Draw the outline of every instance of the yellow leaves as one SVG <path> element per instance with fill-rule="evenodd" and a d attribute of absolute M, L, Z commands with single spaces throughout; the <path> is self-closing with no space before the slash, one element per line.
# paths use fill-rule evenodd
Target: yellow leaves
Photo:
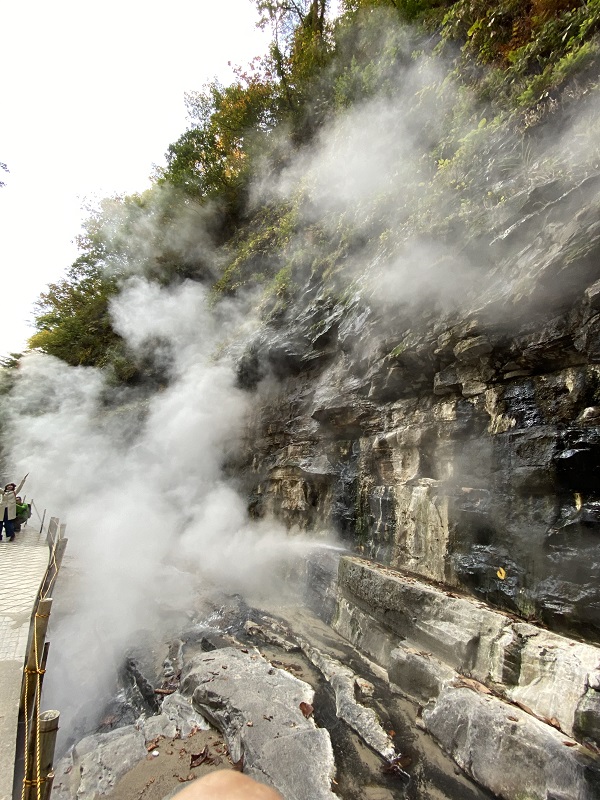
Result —
<path fill-rule="evenodd" d="M 31 350 L 36 349 L 44 350 L 47 345 L 52 339 L 52 332 L 48 330 L 40 330 L 31 336 L 28 341 L 28 346 Z"/>
<path fill-rule="evenodd" d="M 504 580 L 506 577 L 506 571 L 501 567 L 499 567 L 496 573 L 497 577 L 501 580 Z"/>

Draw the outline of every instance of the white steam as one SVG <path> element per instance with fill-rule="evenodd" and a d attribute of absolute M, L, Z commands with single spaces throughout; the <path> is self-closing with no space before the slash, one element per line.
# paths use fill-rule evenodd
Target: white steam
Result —
<path fill-rule="evenodd" d="M 116 327 L 134 348 L 144 349 L 148 337 L 158 337 L 165 343 L 171 383 L 146 402 L 106 408 L 102 399 L 107 390 L 101 373 L 95 369 L 70 367 L 55 359 L 34 354 L 24 358 L 16 386 L 10 396 L 9 422 L 14 474 L 30 471 L 28 489 L 38 507 L 67 522 L 68 552 L 77 580 L 69 589 L 69 612 L 52 632 L 52 663 L 46 678 L 44 704 L 61 709 L 63 735 L 69 735 L 76 716 L 92 725 L 123 657 L 142 629 L 158 631 L 166 609 L 178 609 L 185 618 L 198 582 L 204 580 L 231 591 L 281 591 L 278 575 L 282 563 L 304 547 L 300 541 L 287 539 L 283 527 L 272 522 L 250 523 L 243 501 L 223 477 L 223 466 L 238 446 L 248 407 L 248 396 L 236 388 L 232 365 L 211 358 L 217 342 L 223 335 L 223 318 L 215 319 L 206 304 L 205 291 L 200 284 L 185 283 L 173 289 L 163 289 L 139 279 L 132 279 L 113 305 Z M 92 709 L 81 711 L 86 698 Z"/>

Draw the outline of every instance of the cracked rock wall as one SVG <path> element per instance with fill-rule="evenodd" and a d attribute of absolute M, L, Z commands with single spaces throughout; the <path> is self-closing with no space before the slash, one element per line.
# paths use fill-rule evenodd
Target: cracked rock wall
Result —
<path fill-rule="evenodd" d="M 600 238 L 597 220 L 600 192 L 600 173 L 562 192 L 534 190 L 512 200 L 505 220 L 478 240 L 477 253 L 486 253 L 485 278 L 465 289 L 460 310 L 443 308 L 426 298 L 419 304 L 374 306 L 359 292 L 352 294 L 309 275 L 295 302 L 264 325 L 239 361 L 240 383 L 257 395 L 244 456 L 237 466 L 256 517 L 273 514 L 298 529 L 334 529 L 351 548 L 382 563 L 466 590 L 497 607 L 597 641 L 600 636 Z"/>

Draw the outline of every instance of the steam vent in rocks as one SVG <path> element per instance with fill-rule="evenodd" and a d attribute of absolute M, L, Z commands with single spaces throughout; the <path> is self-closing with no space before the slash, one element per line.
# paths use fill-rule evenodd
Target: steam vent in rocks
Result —
<path fill-rule="evenodd" d="M 46 704 L 63 712 L 52 793 L 55 800 L 162 800 L 212 769 L 234 768 L 277 790 L 285 800 L 485 800 L 600 800 L 600 1 L 566 1 L 315 0 L 308 2 L 256 2 L 272 47 L 226 87 L 215 82 L 187 96 L 189 123 L 145 193 L 104 201 L 85 226 L 80 259 L 41 296 L 29 352 L 7 359 L 2 373 L 2 454 L 7 472 L 27 472 L 50 512 L 69 516 L 69 544 L 57 590 L 45 687 Z"/>

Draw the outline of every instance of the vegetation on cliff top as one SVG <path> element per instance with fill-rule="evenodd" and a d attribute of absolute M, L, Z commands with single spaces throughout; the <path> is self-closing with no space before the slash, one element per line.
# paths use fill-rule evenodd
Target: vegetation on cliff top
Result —
<path fill-rule="evenodd" d="M 250 286 L 263 288 L 265 310 L 272 315 L 285 306 L 304 275 L 333 275 L 350 255 L 357 239 L 366 236 L 384 241 L 392 226 L 390 197 L 394 198 L 393 227 L 446 232 L 457 224 L 475 226 L 482 209 L 505 203 L 506 180 L 501 191 L 495 190 L 494 174 L 506 176 L 515 158 L 521 163 L 535 132 L 553 112 L 596 91 L 600 30 L 600 0 L 503 0 L 498 4 L 483 0 L 345 0 L 336 19 L 330 18 L 328 0 L 256 0 L 262 22 L 273 33 L 269 54 L 236 71 L 236 80 L 229 86 L 212 83 L 187 97 L 190 127 L 168 148 L 166 166 L 157 173 L 153 187 L 144 195 L 106 200 L 90 219 L 80 239 L 81 255 L 61 279 L 40 296 L 31 346 L 73 364 L 109 367 L 118 382 L 144 381 L 150 368 L 131 353 L 111 323 L 110 300 L 132 273 L 166 284 L 187 279 L 200 280 L 210 286 L 214 299 Z M 352 110 L 366 107 L 378 97 L 389 107 L 404 103 L 423 146 L 409 173 L 403 171 L 403 208 L 399 208 L 394 186 L 400 179 L 397 174 L 382 184 L 379 206 L 357 210 L 371 221 L 358 231 L 353 216 L 332 208 L 325 236 L 322 216 L 311 217 L 300 211 L 311 189 L 300 181 L 290 196 L 261 190 L 278 182 L 297 154 L 308 153 L 324 128 L 346 115 L 352 125 Z M 490 160 L 488 150 L 507 141 L 503 159 Z M 484 174 L 487 182 L 473 203 L 473 190 Z M 448 213 L 439 214 L 447 198 Z"/>

